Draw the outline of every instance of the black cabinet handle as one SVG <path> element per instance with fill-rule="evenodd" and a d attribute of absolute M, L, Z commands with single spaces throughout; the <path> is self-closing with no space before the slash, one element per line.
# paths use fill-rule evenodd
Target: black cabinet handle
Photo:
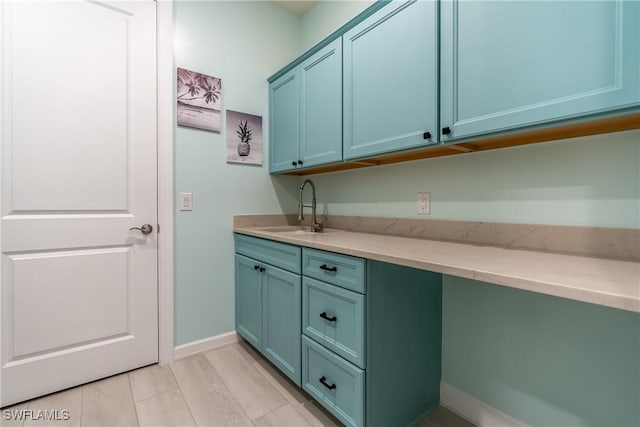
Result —
<path fill-rule="evenodd" d="M 322 312 L 319 316 L 324 319 L 330 322 L 335 322 L 337 321 L 337 317 L 336 316 L 330 317 L 329 318 L 326 312 Z"/>
<path fill-rule="evenodd" d="M 321 383 L 330 390 L 336 389 L 336 385 L 334 384 L 329 384 L 326 382 L 326 378 L 327 377 L 323 376 L 319 379 L 320 383 Z"/>
<path fill-rule="evenodd" d="M 264 272 L 266 269 L 264 267 L 260 267 L 259 270 L 260 272 Z"/>
<path fill-rule="evenodd" d="M 425 132 L 423 135 L 423 139 L 428 140 L 426 139 L 431 139 L 431 133 L 429 132 Z"/>
<path fill-rule="evenodd" d="M 294 161 L 292 161 L 292 166 L 296 166 L 298 164 Z"/>
<path fill-rule="evenodd" d="M 319 267 L 319 268 L 326 271 L 333 272 L 337 272 L 337 267 L 329 267 L 325 264 L 324 264 Z"/>
<path fill-rule="evenodd" d="M 449 127 L 445 127 L 443 128 L 442 129 L 442 134 L 447 135 L 451 134 L 451 129 Z"/>
<path fill-rule="evenodd" d="M 255 265 L 254 268 L 254 270 L 259 270 L 260 269 L 259 265 Z"/>
<path fill-rule="evenodd" d="M 304 164 L 303 163 L 303 161 L 302 160 L 298 160 L 297 164 L 300 165 Z"/>

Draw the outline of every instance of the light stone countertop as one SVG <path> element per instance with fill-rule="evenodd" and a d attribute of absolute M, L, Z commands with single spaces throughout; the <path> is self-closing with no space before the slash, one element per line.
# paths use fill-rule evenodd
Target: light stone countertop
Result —
<path fill-rule="evenodd" d="M 436 272 L 579 301 L 601 305 L 640 313 L 640 262 L 634 262 L 486 246 L 355 232 L 333 229 L 328 229 L 321 233 L 274 232 L 272 227 L 236 227 L 234 232 L 312 248 L 324 250 Z"/>

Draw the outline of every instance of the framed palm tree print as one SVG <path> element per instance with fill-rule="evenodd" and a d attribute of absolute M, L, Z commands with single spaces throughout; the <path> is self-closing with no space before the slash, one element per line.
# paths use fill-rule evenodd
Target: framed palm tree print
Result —
<path fill-rule="evenodd" d="M 217 132 L 220 132 L 221 126 L 221 106 L 222 82 L 220 78 L 207 75 L 181 68 L 177 68 L 177 124 L 181 126 L 185 126 Z"/>

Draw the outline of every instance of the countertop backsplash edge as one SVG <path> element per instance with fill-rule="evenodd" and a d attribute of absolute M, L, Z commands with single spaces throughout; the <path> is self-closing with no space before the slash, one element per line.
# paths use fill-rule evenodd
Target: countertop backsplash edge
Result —
<path fill-rule="evenodd" d="M 640 261 L 640 229 L 531 224 L 498 223 L 475 221 L 375 217 L 332 215 L 327 218 L 325 226 L 335 229 L 356 232 L 452 242 L 497 247 L 611 259 Z M 299 225 L 296 214 L 269 214 L 265 215 L 233 215 L 233 228 Z"/>

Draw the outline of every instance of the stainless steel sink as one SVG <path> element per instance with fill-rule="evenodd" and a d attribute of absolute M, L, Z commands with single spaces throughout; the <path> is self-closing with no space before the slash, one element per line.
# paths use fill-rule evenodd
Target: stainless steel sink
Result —
<path fill-rule="evenodd" d="M 309 227 L 295 226 L 274 226 L 272 227 L 261 227 L 260 231 L 282 234 L 290 234 L 303 235 L 307 234 L 309 235 L 323 233 L 321 232 L 312 232 Z"/>

